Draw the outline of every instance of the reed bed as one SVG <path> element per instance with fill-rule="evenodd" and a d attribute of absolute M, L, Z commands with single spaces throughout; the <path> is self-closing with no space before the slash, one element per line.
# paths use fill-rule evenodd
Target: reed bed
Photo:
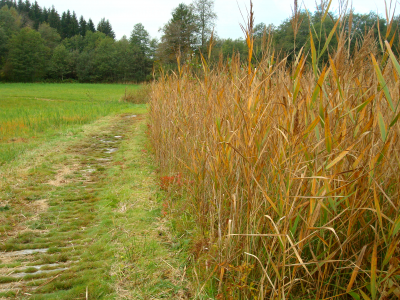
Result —
<path fill-rule="evenodd" d="M 196 225 L 191 244 L 195 259 L 192 275 L 198 279 L 197 296 L 204 294 L 221 299 L 392 299 L 400 297 L 400 173 L 399 140 L 400 66 L 384 36 L 379 38 L 366 34 L 352 54 L 348 49 L 350 34 L 345 31 L 346 21 L 340 18 L 331 35 L 338 39 L 338 48 L 317 50 L 312 36 L 310 36 L 311 53 L 297 53 L 295 62 L 289 65 L 285 59 L 276 60 L 273 49 L 265 47 L 263 59 L 255 65 L 252 56 L 253 39 L 252 32 L 253 14 L 251 10 L 245 33 L 250 54 L 244 65 L 237 55 L 225 63 L 222 57 L 218 65 L 210 67 L 203 57 L 203 73 L 197 77 L 189 65 L 181 66 L 176 74 L 162 76 L 153 84 L 150 102 L 150 134 L 163 175 L 182 177 L 184 199 L 179 216 L 190 214 Z M 329 50 L 330 58 L 326 63 L 319 60 L 323 52 Z"/>

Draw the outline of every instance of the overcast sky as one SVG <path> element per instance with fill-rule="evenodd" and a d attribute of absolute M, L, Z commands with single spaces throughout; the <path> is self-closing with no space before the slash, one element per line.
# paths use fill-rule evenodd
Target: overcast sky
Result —
<path fill-rule="evenodd" d="M 82 0 L 38 0 L 40 7 L 50 7 L 54 5 L 56 9 L 60 14 L 64 11 L 68 10 L 75 11 L 79 18 L 82 14 L 87 21 L 90 17 L 96 25 L 104 17 L 110 21 L 118 39 L 124 35 L 129 36 L 134 24 L 139 23 L 143 24 L 152 37 L 160 37 L 158 30 L 170 19 L 172 10 L 179 4 L 183 2 L 187 4 L 191 3 L 191 0 L 138 0 L 134 1 L 130 0 L 98 0 L 94 1 Z M 248 0 L 215 0 L 215 10 L 218 16 L 216 27 L 216 31 L 219 37 L 226 38 L 238 38 L 243 36 L 239 24 L 243 22 L 239 10 L 238 3 L 244 15 L 249 4 Z M 284 20 L 290 16 L 293 0 L 253 0 L 255 12 L 255 23 L 261 23 L 278 25 Z M 384 15 L 385 9 L 384 0 L 353 0 L 353 6 L 356 12 L 363 13 L 374 11 Z M 315 0 L 298 0 L 310 10 L 314 12 L 315 4 Z M 338 4 L 332 4 L 333 12 L 337 11 Z M 333 3 L 338 1 L 333 0 Z"/>

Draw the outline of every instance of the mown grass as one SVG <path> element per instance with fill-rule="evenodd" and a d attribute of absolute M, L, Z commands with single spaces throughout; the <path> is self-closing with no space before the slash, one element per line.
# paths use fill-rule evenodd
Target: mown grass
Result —
<path fill-rule="evenodd" d="M 0 92 L 2 97 L 17 97 L 34 98 L 58 100 L 89 101 L 87 100 L 98 101 L 116 101 L 124 94 L 125 88 L 132 89 L 132 85 L 114 84 L 72 84 L 40 83 L 0 83 Z"/>
<path fill-rule="evenodd" d="M 117 153 L 115 167 L 109 171 L 109 176 L 113 178 L 112 185 L 116 187 L 105 192 L 103 196 L 105 200 L 113 210 L 112 225 L 112 237 L 119 247 L 115 257 L 117 261 L 113 266 L 112 273 L 116 281 L 117 299 L 191 299 L 191 289 L 186 279 L 185 273 L 187 261 L 185 249 L 181 246 L 179 237 L 172 236 L 161 211 L 163 201 L 165 196 L 159 188 L 153 156 L 148 150 L 150 146 L 146 133 L 147 129 L 145 120 L 141 120 L 133 129 L 133 138 L 121 145 L 121 151 Z"/>
<path fill-rule="evenodd" d="M 45 140 L 61 134 L 66 134 L 75 127 L 89 123 L 101 117 L 112 114 L 127 112 L 132 108 L 132 104 L 122 103 L 118 101 L 124 93 L 126 85 L 109 84 L 10 84 L 0 84 L 0 165 L 10 161 L 29 149 L 31 149 Z"/>
<path fill-rule="evenodd" d="M 20 156 L 16 161 L 24 159 L 16 168 L 14 163 L 13 170 L 4 170 L 5 166 L 0 167 L 7 181 L 0 190 L 0 199 L 10 205 L 5 214 L 0 215 L 0 251 L 12 251 L 25 249 L 48 248 L 47 253 L 37 253 L 28 259 L 1 262 L 0 267 L 16 268 L 11 276 L 0 276 L 0 284 L 22 280 L 25 289 L 31 294 L 30 299 L 86 299 L 86 290 L 90 299 L 148 299 L 152 298 L 187 299 L 188 289 L 184 271 L 185 257 L 178 259 L 181 250 L 169 234 L 161 215 L 161 202 L 163 197 L 158 188 L 152 156 L 146 149 L 149 148 L 144 117 L 140 115 L 143 106 L 136 106 L 127 115 L 106 117 L 84 126 L 75 137 L 65 136 L 54 145 L 55 141 L 51 140 L 35 161 Z M 69 180 L 58 187 L 47 184 L 57 173 L 57 169 L 62 167 L 77 168 L 67 175 Z M 19 299 L 24 297 L 20 287 L 14 290 L 0 293 L 0 297 Z M 48 209 L 37 214 L 33 208 L 36 201 L 43 198 L 48 199 Z M 38 273 L 34 266 L 59 263 L 57 266 L 42 266 L 41 270 L 69 268 L 48 273 Z M 111 140 L 118 151 L 109 155 L 103 151 L 109 146 L 103 140 Z M 92 169 L 89 182 L 82 183 L 86 169 Z M 22 278 L 12 276 L 22 272 L 26 273 Z M 32 291 L 28 287 L 40 287 Z"/>
<path fill-rule="evenodd" d="M 349 20 L 340 19 L 329 36 L 327 44 L 315 47 L 318 42 L 310 35 L 311 53 L 296 53 L 296 60 L 289 64 L 285 58 L 276 60 L 274 50 L 265 42 L 263 59 L 255 64 L 252 58 L 253 36 L 253 12 L 251 8 L 249 20 L 245 27 L 249 56 L 244 64 L 237 55 L 225 62 L 221 59 L 217 66 L 209 66 L 203 58 L 203 74 L 191 69 L 190 65 L 183 65 L 175 75 L 162 77 L 154 84 L 150 102 L 151 136 L 163 175 L 162 180 L 174 182 L 184 188 L 179 193 L 183 201 L 176 197 L 168 203 L 173 213 L 182 233 L 191 238 L 191 247 L 195 262 L 191 269 L 197 284 L 197 297 L 224 299 L 393 299 L 400 296 L 400 220 L 399 105 L 400 64 L 391 51 L 390 42 L 383 42 L 394 29 L 389 26 L 386 36 L 373 37 L 372 32 L 366 33 L 353 53 L 347 48 L 353 35 L 345 30 Z M 328 44 L 331 37 L 338 39 L 338 49 L 331 49 Z M 320 58 L 325 51 L 329 51 L 330 59 L 324 63 Z"/>

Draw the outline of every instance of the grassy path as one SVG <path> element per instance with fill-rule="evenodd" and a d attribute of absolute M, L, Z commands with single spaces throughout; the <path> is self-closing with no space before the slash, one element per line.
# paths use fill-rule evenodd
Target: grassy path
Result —
<path fill-rule="evenodd" d="M 179 256 L 181 244 L 172 238 L 161 215 L 162 196 L 158 191 L 154 167 L 147 151 L 146 129 L 144 115 L 123 115 L 102 119 L 93 124 L 84 126 L 81 132 L 40 149 L 12 168 L 0 168 L 0 175 L 3 180 L 0 189 L 0 299 L 186 299 L 190 297 L 185 279 L 184 262 Z"/>

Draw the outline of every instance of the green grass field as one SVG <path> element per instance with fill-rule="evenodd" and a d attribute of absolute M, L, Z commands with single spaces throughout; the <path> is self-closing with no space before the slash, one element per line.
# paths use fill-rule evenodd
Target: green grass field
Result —
<path fill-rule="evenodd" d="M 125 93 L 125 85 L 114 84 L 18 84 L 0 84 L 0 165 L 9 162 L 28 150 L 47 140 L 79 130 L 79 125 L 86 124 L 105 116 L 120 113 L 128 112 L 132 109 L 133 104 L 118 101 Z M 140 110 L 145 111 L 145 105 L 141 105 Z"/>
<path fill-rule="evenodd" d="M 149 150 L 147 119 L 142 106 L 132 106 L 129 112 L 100 118 L 89 124 L 78 126 L 74 133 L 46 141 L 31 151 L 0 167 L 0 250 L 0 299 L 66 299 L 191 299 L 185 278 L 185 256 L 181 256 L 186 245 L 183 240 L 174 238 L 166 225 L 167 220 L 162 213 L 164 192 L 159 189 L 157 172 L 152 154 Z M 34 250 L 31 254 L 25 252 Z"/>
<path fill-rule="evenodd" d="M 135 104 L 118 101 L 125 95 L 125 85 L 51 84 L 0 84 L 0 299 L 188 299 L 191 292 L 185 279 L 186 257 L 182 254 L 187 246 L 180 238 L 176 239 L 169 230 L 165 216 L 162 212 L 164 192 L 159 189 L 157 173 L 147 135 L 147 108 L 145 104 Z M 141 86 L 135 99 L 143 100 Z M 139 86 L 129 86 L 130 91 Z"/>

